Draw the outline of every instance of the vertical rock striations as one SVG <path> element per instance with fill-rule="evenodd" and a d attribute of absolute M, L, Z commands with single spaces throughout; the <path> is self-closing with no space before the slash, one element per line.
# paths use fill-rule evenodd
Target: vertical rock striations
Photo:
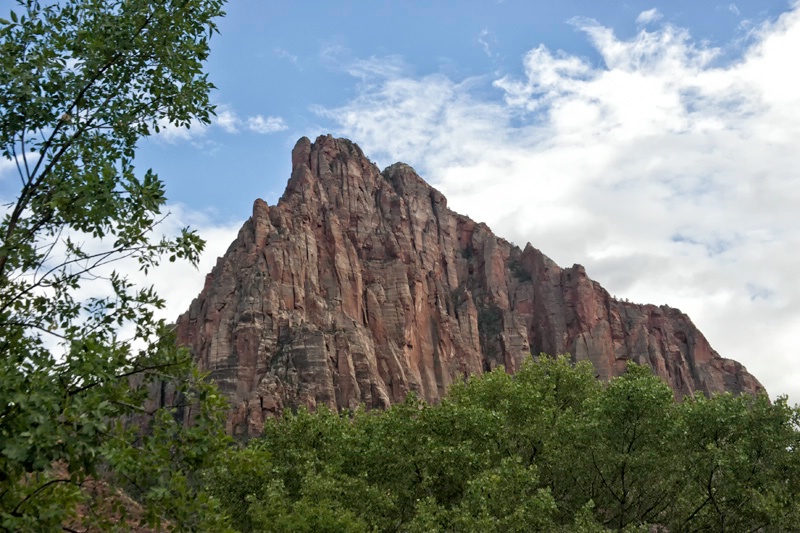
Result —
<path fill-rule="evenodd" d="M 512 373 L 530 354 L 570 352 L 576 360 L 591 360 L 602 380 L 621 374 L 628 360 L 651 366 L 680 396 L 721 391 L 754 392 L 763 388 L 738 362 L 721 358 L 683 312 L 664 306 L 638 305 L 615 300 L 578 265 L 564 270 L 528 243 L 524 251 L 493 234 L 488 227 L 450 211 L 442 194 L 424 182 L 411 167 L 398 163 L 381 172 L 351 141 L 324 136 L 312 143 L 303 137 L 292 151 L 293 170 L 285 192 L 275 207 L 257 199 L 251 215 L 226 253 L 211 272 L 200 295 L 178 321 L 178 336 L 234 403 L 229 430 L 237 434 L 257 434 L 266 418 L 301 405 L 350 409 L 362 404 L 374 408 L 386 407 L 412 391 L 429 401 L 438 401 L 453 381 L 503 365 Z"/>

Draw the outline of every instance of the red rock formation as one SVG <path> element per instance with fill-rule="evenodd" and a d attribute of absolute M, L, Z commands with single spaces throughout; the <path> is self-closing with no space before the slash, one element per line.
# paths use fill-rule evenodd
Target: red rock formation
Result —
<path fill-rule="evenodd" d="M 487 226 L 450 211 L 442 194 L 424 182 L 411 167 L 398 163 L 381 172 L 352 142 L 327 136 L 316 140 L 300 139 L 292 153 L 293 170 L 285 192 L 275 207 L 257 199 L 252 214 L 227 252 L 206 279 L 205 288 L 178 322 L 179 341 L 189 346 L 203 369 L 207 369 L 234 404 L 229 430 L 237 434 L 257 434 L 267 418 L 300 405 L 338 408 L 385 407 L 414 391 L 429 401 L 438 401 L 453 381 L 503 365 L 512 373 L 528 355 L 571 353 L 575 360 L 591 360 L 602 380 L 621 374 L 628 360 L 649 365 L 681 396 L 727 390 L 737 392 L 762 390 L 761 384 L 738 363 L 719 357 L 686 315 L 667 306 L 638 305 L 615 300 L 578 265 L 564 270 L 530 244 L 523 250 L 494 235 Z"/>

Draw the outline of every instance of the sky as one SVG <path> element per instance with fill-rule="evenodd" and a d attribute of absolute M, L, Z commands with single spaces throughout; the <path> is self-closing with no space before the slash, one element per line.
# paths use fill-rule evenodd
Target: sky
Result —
<path fill-rule="evenodd" d="M 209 242 L 199 268 L 171 264 L 147 278 L 169 301 L 164 316 L 177 317 L 200 291 L 205 276 L 248 217 L 255 197 L 276 204 L 290 175 L 290 150 L 299 137 L 330 133 L 354 140 L 381 168 L 402 160 L 446 195 L 451 209 L 488 224 L 496 234 L 522 246 L 529 242 L 563 266 L 580 263 L 614 296 L 640 303 L 668 304 L 687 313 L 721 355 L 741 361 L 766 387 L 772 397 L 788 393 L 791 404 L 800 402 L 800 357 L 796 354 L 800 320 L 800 181 L 800 8 L 798 1 L 588 1 L 533 2 L 525 0 L 275 2 L 231 0 L 207 64 L 218 114 L 210 126 L 170 129 L 141 143 L 138 165 L 155 169 L 166 183 L 172 216 L 166 226 L 194 225 Z M 0 183 L 11 169 L 0 160 Z"/>

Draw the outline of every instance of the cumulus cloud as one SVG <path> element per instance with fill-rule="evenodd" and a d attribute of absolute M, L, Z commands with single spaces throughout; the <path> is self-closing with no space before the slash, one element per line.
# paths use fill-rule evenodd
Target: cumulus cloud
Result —
<path fill-rule="evenodd" d="M 174 126 L 163 119 L 159 124 L 160 131 L 157 135 L 158 139 L 171 144 L 190 141 L 199 144 L 201 139 L 207 136 L 208 132 L 218 128 L 229 134 L 235 134 L 244 131 L 260 134 L 269 134 L 285 130 L 288 128 L 283 118 L 276 116 L 264 116 L 260 114 L 241 118 L 234 109 L 227 105 L 219 105 L 210 125 L 206 125 L 195 122 L 190 123 L 190 128 Z"/>
<path fill-rule="evenodd" d="M 0 156 L 0 181 L 1 181 L 13 175 L 19 175 L 17 165 L 24 166 L 24 159 L 19 155 L 15 158 L 8 158 Z M 35 164 L 38 159 L 38 154 L 27 153 L 28 165 Z"/>
<path fill-rule="evenodd" d="M 184 126 L 177 126 L 168 122 L 167 120 L 163 119 L 158 123 L 159 130 L 156 134 L 156 138 L 170 144 L 175 144 L 181 142 L 195 141 L 205 136 L 207 132 L 208 126 L 204 124 L 194 121 L 188 127 Z"/>
<path fill-rule="evenodd" d="M 15 164 L 13 160 L 4 158 L 0 158 L 0 177 L 3 177 L 7 173 L 13 170 L 17 170 Z"/>
<path fill-rule="evenodd" d="M 342 107 L 321 111 L 383 165 L 399 159 L 411 164 L 448 196 L 452 208 L 489 224 L 499 234 L 523 246 L 530 241 L 561 264 L 584 263 L 591 276 L 620 298 L 676 306 L 689 314 L 722 355 L 742 361 L 774 394 L 789 393 L 791 401 L 800 402 L 800 359 L 795 358 L 795 332 L 800 330 L 800 285 L 795 280 L 800 260 L 800 225 L 796 222 L 800 196 L 800 155 L 795 146 L 800 134 L 800 96 L 795 51 L 800 49 L 800 6 L 753 30 L 751 43 L 737 60 L 719 65 L 720 51 L 692 38 L 688 31 L 668 25 L 623 40 L 594 20 L 573 20 L 603 59 L 599 65 L 574 55 L 537 45 L 523 57 L 523 74 L 493 80 L 496 97 L 488 97 L 480 78 L 457 82 L 440 74 L 416 77 L 396 73 L 361 89 L 358 96 Z M 644 12 L 638 19 L 653 20 L 657 13 Z"/>
<path fill-rule="evenodd" d="M 638 16 L 636 20 L 637 24 L 644 25 L 657 21 L 663 17 L 656 7 L 651 9 L 641 12 Z"/>
<path fill-rule="evenodd" d="M 241 121 L 237 114 L 226 106 L 220 106 L 217 110 L 217 114 L 215 123 L 227 133 L 238 133 Z"/>

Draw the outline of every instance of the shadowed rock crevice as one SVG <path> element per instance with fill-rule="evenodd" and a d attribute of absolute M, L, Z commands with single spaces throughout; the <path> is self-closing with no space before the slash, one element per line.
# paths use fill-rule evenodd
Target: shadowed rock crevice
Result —
<path fill-rule="evenodd" d="M 412 390 L 430 402 L 438 401 L 454 381 L 501 366 L 513 372 L 528 355 L 571 353 L 575 360 L 590 360 L 603 380 L 620 374 L 629 360 L 650 366 L 674 388 L 677 397 L 728 390 L 736 393 L 762 390 L 761 384 L 738 363 L 720 357 L 683 312 L 665 306 L 637 305 L 615 300 L 578 265 L 563 269 L 529 244 L 523 250 L 494 235 L 488 227 L 449 210 L 444 196 L 422 180 L 410 166 L 398 162 L 382 172 L 350 141 L 322 135 L 313 143 L 303 137 L 292 151 L 293 170 L 284 194 L 275 207 L 256 199 L 251 217 L 207 278 L 204 289 L 178 321 L 179 342 L 189 346 L 202 369 L 208 370 L 234 405 L 228 430 L 238 435 L 258 435 L 266 418 L 303 405 L 313 408 L 323 404 L 337 409 L 381 408 L 402 400 Z"/>

